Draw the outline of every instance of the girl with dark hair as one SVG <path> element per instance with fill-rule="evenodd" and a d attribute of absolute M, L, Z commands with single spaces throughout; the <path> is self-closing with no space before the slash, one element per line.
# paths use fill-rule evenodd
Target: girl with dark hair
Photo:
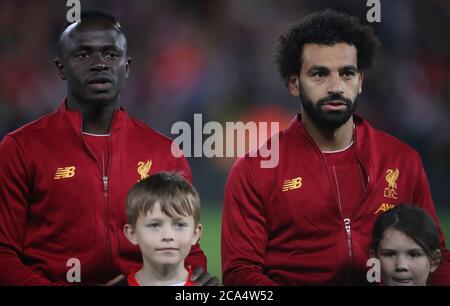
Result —
<path fill-rule="evenodd" d="M 439 248 L 439 236 L 436 225 L 431 217 L 422 209 L 402 204 L 382 214 L 377 220 L 373 228 L 370 255 L 379 259 L 381 268 L 381 280 L 384 285 L 395 286 L 403 286 L 407 285 L 420 286 L 426 285 L 429 274 L 435 271 L 438 267 L 441 260 L 441 252 Z"/>

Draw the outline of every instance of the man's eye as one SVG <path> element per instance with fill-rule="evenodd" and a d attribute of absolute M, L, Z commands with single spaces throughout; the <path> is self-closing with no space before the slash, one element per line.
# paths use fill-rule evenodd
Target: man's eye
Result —
<path fill-rule="evenodd" d="M 344 77 L 349 78 L 351 78 L 355 76 L 355 72 L 351 71 L 347 71 L 343 73 Z"/>
<path fill-rule="evenodd" d="M 150 224 L 146 224 L 146 227 L 153 229 L 159 228 L 161 225 L 160 223 L 148 223 Z"/>
<path fill-rule="evenodd" d="M 76 54 L 76 58 L 80 59 L 84 59 L 89 57 L 89 54 L 85 52 L 81 53 Z"/>
<path fill-rule="evenodd" d="M 322 78 L 326 75 L 322 72 L 314 72 L 312 75 L 312 77 L 317 78 Z"/>
<path fill-rule="evenodd" d="M 111 52 L 106 54 L 106 58 L 111 59 L 117 59 L 119 56 L 119 54 L 114 52 Z"/>

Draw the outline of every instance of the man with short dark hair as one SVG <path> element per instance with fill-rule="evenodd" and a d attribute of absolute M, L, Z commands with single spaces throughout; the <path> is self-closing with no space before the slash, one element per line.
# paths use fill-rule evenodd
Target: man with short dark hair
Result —
<path fill-rule="evenodd" d="M 120 106 L 120 96 L 129 73 L 131 59 L 127 54 L 126 38 L 114 16 L 98 11 L 82 12 L 81 21 L 69 25 L 62 34 L 58 43 L 58 57 L 55 61 L 60 77 L 67 83 L 67 97 L 56 111 L 5 136 L 0 146 L 0 285 L 41 285 L 78 283 L 87 284 L 104 284 L 120 274 L 128 274 L 142 265 L 139 249 L 130 245 L 122 233 L 122 228 L 126 222 L 125 197 L 132 185 L 152 173 L 163 171 L 180 172 L 186 179 L 191 180 L 189 165 L 184 157 L 176 158 L 171 153 L 172 141 L 132 118 Z M 206 272 L 206 258 L 197 243 L 192 249 L 186 261 L 193 269 L 200 267 Z M 194 280 L 203 285 L 208 281 L 217 281 L 198 269 Z"/>
<path fill-rule="evenodd" d="M 277 60 L 279 70 L 292 96 L 299 97 L 302 107 L 300 113 L 286 130 L 280 133 L 278 141 L 269 141 L 269 146 L 279 145 L 279 164 L 273 168 L 260 168 L 263 154 L 245 156 L 238 160 L 229 174 L 225 194 L 222 227 L 222 256 L 223 284 L 228 285 L 277 285 L 330 284 L 368 284 L 366 273 L 372 227 L 379 213 L 402 203 L 411 203 L 426 210 L 438 222 L 420 155 L 408 145 L 372 127 L 362 118 L 354 114 L 357 96 L 361 93 L 364 74 L 372 65 L 378 41 L 370 28 L 360 23 L 357 18 L 329 10 L 308 16 L 280 37 Z M 450 254 L 446 249 L 442 233 L 439 229 L 444 262 L 431 277 L 431 284 L 450 284 Z"/>

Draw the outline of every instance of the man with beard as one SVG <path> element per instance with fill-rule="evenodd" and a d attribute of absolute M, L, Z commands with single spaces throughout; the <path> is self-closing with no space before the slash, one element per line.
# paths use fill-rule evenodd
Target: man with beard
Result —
<path fill-rule="evenodd" d="M 112 15 L 96 10 L 81 13 L 81 21 L 69 25 L 61 35 L 58 46 L 58 57 L 55 61 L 61 79 L 66 82 L 67 96 L 56 111 L 5 136 L 0 147 L 0 285 L 104 284 L 121 274 L 128 274 L 142 266 L 142 258 L 138 248 L 130 245 L 122 231 L 126 218 L 125 200 L 128 190 L 138 181 L 158 171 L 175 171 L 191 181 L 191 172 L 185 157 L 176 158 L 171 153 L 172 141 L 131 117 L 121 107 L 120 95 L 129 72 L 131 59 L 127 54 L 127 42 L 119 24 Z M 192 280 L 199 285 L 217 283 L 217 279 L 206 273 L 206 258 L 198 244 L 193 247 L 185 262 L 195 270 Z"/>
<path fill-rule="evenodd" d="M 381 212 L 405 202 L 425 209 L 438 223 L 427 180 L 419 154 L 408 145 L 372 127 L 362 118 L 354 114 L 357 96 L 361 93 L 364 74 L 371 66 L 379 43 L 373 31 L 354 17 L 330 10 L 313 14 L 296 24 L 280 37 L 277 60 L 280 73 L 292 95 L 300 98 L 302 107 L 300 113 L 286 130 L 280 132 L 278 141 L 270 140 L 268 146 L 279 145 L 279 164 L 272 168 L 261 168 L 262 154 L 250 154 L 238 160 L 229 174 L 225 194 L 222 227 L 222 256 L 223 284 L 231 285 L 369 284 L 366 277 L 371 231 L 374 223 Z M 443 252 L 443 264 L 431 277 L 431 284 L 450 284 L 450 255 L 446 249 L 442 233 L 439 228 L 441 248 Z"/>

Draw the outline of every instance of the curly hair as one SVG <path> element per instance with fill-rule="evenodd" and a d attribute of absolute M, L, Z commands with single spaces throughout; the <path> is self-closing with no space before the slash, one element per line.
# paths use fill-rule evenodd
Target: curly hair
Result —
<path fill-rule="evenodd" d="M 359 71 L 372 68 L 374 57 L 380 44 L 371 27 L 366 25 L 362 24 L 358 18 L 332 10 L 325 10 L 325 11 L 314 13 L 308 16 L 291 26 L 286 33 L 282 34 L 279 38 L 279 43 L 277 48 L 276 61 L 280 75 L 287 84 L 290 75 L 298 75 L 301 68 L 303 45 L 310 43 L 324 45 L 333 45 L 339 43 L 345 43 L 355 46 L 357 50 L 357 62 Z"/>

